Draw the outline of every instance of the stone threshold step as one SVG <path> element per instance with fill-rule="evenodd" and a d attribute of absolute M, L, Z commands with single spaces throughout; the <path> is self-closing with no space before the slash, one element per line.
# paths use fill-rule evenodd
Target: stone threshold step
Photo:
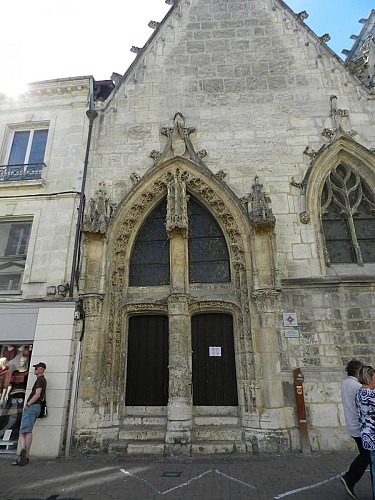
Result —
<path fill-rule="evenodd" d="M 108 452 L 111 454 L 122 455 L 153 455 L 162 456 L 169 453 L 167 452 L 171 446 L 161 441 L 130 441 L 122 440 L 110 443 Z M 184 447 L 184 454 L 190 450 L 190 455 L 209 455 L 222 454 L 245 453 L 247 452 L 245 443 L 241 441 L 225 442 L 227 441 L 214 441 L 210 442 L 195 442 Z"/>

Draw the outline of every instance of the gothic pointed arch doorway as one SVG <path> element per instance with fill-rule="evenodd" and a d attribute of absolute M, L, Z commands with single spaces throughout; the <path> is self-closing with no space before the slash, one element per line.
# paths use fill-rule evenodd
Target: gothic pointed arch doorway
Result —
<path fill-rule="evenodd" d="M 243 414 L 254 409 L 250 389 L 255 377 L 249 303 L 250 295 L 251 267 L 249 241 L 249 223 L 244 206 L 222 182 L 203 167 L 183 158 L 173 158 L 146 174 L 118 207 L 108 232 L 106 283 L 101 319 L 102 329 L 98 351 L 107 349 L 107 355 L 101 366 L 101 385 L 99 405 L 103 421 L 112 422 L 114 438 L 126 440 L 148 438 L 152 435 L 168 447 L 190 450 L 195 440 L 207 438 L 195 430 L 210 418 L 216 426 L 218 418 L 231 423 L 238 436 L 242 436 Z M 228 327 L 222 345 L 216 337 L 208 338 L 203 348 L 205 354 L 211 346 L 211 352 L 229 354 L 231 396 L 212 404 L 210 400 L 192 400 L 198 389 L 192 353 L 192 329 L 200 334 L 203 330 L 202 317 L 208 322 L 215 317 Z M 159 341 L 168 348 L 161 354 L 153 336 L 158 324 L 167 321 Z M 219 441 L 223 434 L 219 425 L 209 437 Z M 149 371 L 143 374 L 140 367 L 146 365 Z M 215 390 L 218 395 L 222 387 L 220 381 Z M 159 372 L 164 374 L 167 365 L 167 375 L 160 377 Z M 233 432 L 227 437 L 233 443 Z"/>

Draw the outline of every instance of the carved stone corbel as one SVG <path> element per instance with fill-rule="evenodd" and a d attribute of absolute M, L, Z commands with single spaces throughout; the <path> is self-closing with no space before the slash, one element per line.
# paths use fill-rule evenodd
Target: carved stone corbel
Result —
<path fill-rule="evenodd" d="M 253 291 L 252 294 L 257 310 L 263 312 L 275 312 L 278 308 L 279 303 L 280 292 L 274 289 L 259 289 Z"/>
<path fill-rule="evenodd" d="M 101 313 L 103 301 L 103 294 L 81 294 L 82 303 L 82 307 L 86 318 L 95 317 L 99 316 Z"/>

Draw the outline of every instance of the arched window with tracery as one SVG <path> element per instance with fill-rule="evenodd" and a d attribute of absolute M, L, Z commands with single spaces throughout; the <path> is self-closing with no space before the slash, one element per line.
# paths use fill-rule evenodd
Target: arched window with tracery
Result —
<path fill-rule="evenodd" d="M 367 262 L 375 262 L 375 198 L 366 182 L 357 172 L 347 165 L 341 163 L 331 170 L 325 181 L 321 197 L 321 217 L 325 243 L 324 249 L 326 264 L 343 263 L 355 263 L 362 265 Z"/>
<path fill-rule="evenodd" d="M 222 283 L 231 281 L 228 249 L 224 235 L 213 215 L 191 195 L 189 195 L 188 208 L 188 238 L 184 241 L 188 246 L 189 264 L 184 273 L 188 273 L 190 283 Z M 151 286 L 166 285 L 170 283 L 170 274 L 174 272 L 169 266 L 177 257 L 170 254 L 169 238 L 174 237 L 167 233 L 166 223 L 167 213 L 167 201 L 165 198 L 154 208 L 145 221 L 136 238 L 130 258 L 129 286 Z"/>

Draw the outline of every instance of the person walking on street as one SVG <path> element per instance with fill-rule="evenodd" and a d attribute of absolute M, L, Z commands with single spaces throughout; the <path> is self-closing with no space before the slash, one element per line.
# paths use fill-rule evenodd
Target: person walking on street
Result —
<path fill-rule="evenodd" d="M 358 391 L 356 395 L 356 402 L 360 423 L 361 435 L 363 446 L 366 450 L 369 450 L 371 462 L 371 467 L 370 467 L 373 497 L 373 500 L 375 500 L 375 370 L 370 366 L 362 366 L 359 372 L 358 380 L 363 385 Z"/>
<path fill-rule="evenodd" d="M 36 420 L 39 416 L 41 411 L 41 401 L 45 401 L 45 395 L 47 382 L 44 376 L 44 372 L 46 369 L 46 365 L 44 362 L 40 362 L 34 366 L 34 373 L 37 378 L 34 384 L 31 392 L 27 400 L 22 416 L 20 428 L 20 434 L 19 438 L 21 446 L 21 450 L 19 458 L 11 464 L 13 465 L 26 466 L 29 462 L 29 454 L 32 441 L 32 431 Z"/>
<path fill-rule="evenodd" d="M 353 498 L 357 498 L 354 493 L 354 486 L 361 478 L 370 462 L 370 452 L 363 447 L 362 442 L 360 428 L 360 423 L 355 398 L 357 392 L 362 386 L 358 379 L 359 371 L 363 365 L 360 361 L 353 359 L 347 365 L 346 369 L 348 376 L 341 384 L 341 392 L 345 421 L 348 434 L 355 440 L 359 453 L 350 466 L 347 472 L 342 476 L 341 480 L 348 494 Z"/>

